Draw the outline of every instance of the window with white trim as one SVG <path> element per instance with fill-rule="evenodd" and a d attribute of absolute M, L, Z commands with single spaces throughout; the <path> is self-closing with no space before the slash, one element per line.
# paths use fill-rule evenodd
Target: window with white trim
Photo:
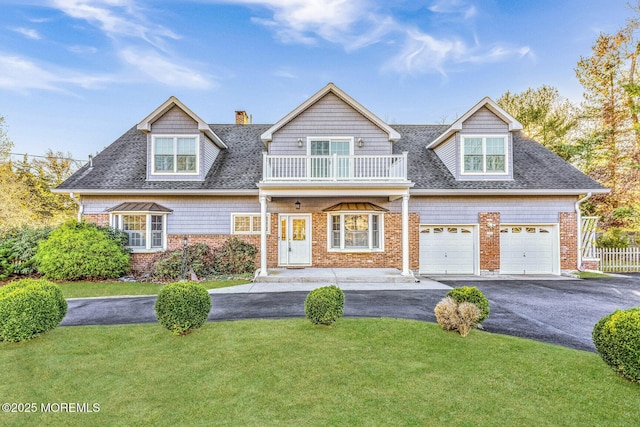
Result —
<path fill-rule="evenodd" d="M 152 170 L 154 174 L 198 174 L 198 169 L 199 158 L 198 151 L 198 136 L 189 136 L 185 135 L 177 136 L 153 136 L 152 144 L 153 156 L 153 166 Z"/>
<path fill-rule="evenodd" d="M 129 237 L 127 246 L 135 252 L 165 250 L 167 246 L 166 233 L 166 214 L 146 213 L 111 213 L 111 224 L 113 228 L 123 230 Z"/>
<path fill-rule="evenodd" d="M 332 177 L 335 173 L 337 177 L 348 177 L 350 172 L 350 161 L 348 157 L 353 154 L 353 138 L 318 138 L 314 137 L 309 139 L 308 150 L 308 155 L 311 156 L 310 163 L 311 177 L 323 178 Z M 334 166 L 334 155 L 342 158 L 337 158 L 337 162 Z"/>
<path fill-rule="evenodd" d="M 462 174 L 507 174 L 507 136 L 461 136 L 462 158 Z"/>
<path fill-rule="evenodd" d="M 261 214 L 246 214 L 236 213 L 232 214 L 231 225 L 231 234 L 261 234 Z M 270 214 L 267 214 L 267 234 L 270 234 Z"/>
<path fill-rule="evenodd" d="M 328 240 L 330 250 L 359 251 L 379 251 L 383 250 L 383 215 L 378 213 L 337 213 L 328 215 L 329 236 Z"/>

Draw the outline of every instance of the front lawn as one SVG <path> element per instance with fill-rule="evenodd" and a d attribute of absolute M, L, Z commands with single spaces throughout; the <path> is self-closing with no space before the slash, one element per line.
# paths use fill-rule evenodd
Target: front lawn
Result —
<path fill-rule="evenodd" d="M 63 282 L 57 283 L 62 290 L 65 298 L 99 297 L 108 296 L 139 295 L 157 295 L 163 285 L 158 283 L 106 281 L 100 282 L 82 282 Z M 207 289 L 213 289 L 232 286 L 249 283 L 249 280 L 221 280 L 217 281 L 207 281 L 199 282 Z"/>
<path fill-rule="evenodd" d="M 388 425 L 487 425 L 636 425 L 640 416 L 638 401 L 640 386 L 618 378 L 596 354 L 474 330 L 464 339 L 455 333 L 444 332 L 435 324 L 399 319 L 342 319 L 331 327 L 314 326 L 304 319 L 213 322 L 185 337 L 174 336 L 157 324 L 112 326 L 60 327 L 32 341 L 16 344 L 0 343 L 3 365 L 0 393 L 4 402 L 32 402 L 38 405 L 63 402 L 99 404 L 99 413 L 0 413 L 2 425 L 230 425 L 334 425 L 357 426 Z"/>

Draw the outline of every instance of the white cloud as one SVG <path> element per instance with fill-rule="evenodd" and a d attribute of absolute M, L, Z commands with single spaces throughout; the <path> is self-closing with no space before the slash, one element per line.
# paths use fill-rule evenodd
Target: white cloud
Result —
<path fill-rule="evenodd" d="M 510 58 L 520 58 L 533 55 L 529 47 L 521 47 L 517 48 L 499 45 L 494 46 L 488 49 L 484 48 L 479 44 L 470 47 L 464 41 L 457 39 L 439 39 L 415 29 L 411 29 L 406 32 L 407 37 L 403 49 L 386 64 L 384 68 L 403 74 L 411 74 L 437 72 L 446 75 L 446 70 L 449 65 L 454 64 L 474 63 L 475 64 L 496 62 L 506 60 Z"/>
<path fill-rule="evenodd" d="M 170 30 L 160 25 L 149 23 L 144 12 L 137 7 L 135 0 L 51 0 L 51 6 L 60 10 L 72 18 L 83 20 L 97 27 L 108 36 L 114 38 L 128 37 L 141 39 L 158 48 L 163 48 L 167 39 L 176 39 L 180 37 Z"/>
<path fill-rule="evenodd" d="M 209 2 L 260 6 L 271 11 L 271 17 L 253 17 L 252 22 L 271 28 L 281 42 L 312 45 L 322 40 L 341 45 L 349 52 L 382 42 L 388 45 L 397 45 L 398 53 L 390 61 L 383 65 L 383 69 L 405 74 L 436 72 L 446 75 L 447 68 L 452 64 L 492 62 L 532 55 L 528 47 L 507 47 L 497 43 L 491 48 L 483 47 L 473 34 L 471 44 L 455 33 L 440 35 L 412 26 L 395 18 L 391 8 L 383 3 L 370 0 L 209 0 Z M 473 21 L 478 15 L 478 8 L 467 0 L 434 0 L 427 8 L 436 19 Z"/>
<path fill-rule="evenodd" d="M 272 74 L 273 76 L 282 78 L 291 79 L 295 79 L 299 77 L 288 67 L 282 67 L 280 68 L 275 70 Z"/>
<path fill-rule="evenodd" d="M 437 0 L 430 5 L 428 8 L 431 12 L 450 15 L 457 15 L 461 16 L 465 19 L 471 19 L 477 15 L 477 7 L 463 0 Z"/>
<path fill-rule="evenodd" d="M 73 70 L 60 68 L 48 63 L 39 64 L 27 58 L 8 54 L 0 54 L 0 88 L 12 90 L 21 91 L 32 89 L 38 89 L 54 91 L 66 92 L 68 87 L 72 86 L 86 88 L 95 88 L 105 83 L 112 81 L 112 77 L 79 73 Z"/>
<path fill-rule="evenodd" d="M 93 54 L 97 53 L 98 49 L 96 47 L 90 46 L 77 45 L 67 46 L 67 50 L 73 53 L 81 55 Z"/>
<path fill-rule="evenodd" d="M 17 27 L 12 30 L 20 34 L 21 34 L 27 38 L 34 40 L 38 40 L 42 38 L 41 37 L 37 30 L 28 28 L 21 27 Z"/>
<path fill-rule="evenodd" d="M 120 52 L 121 58 L 128 64 L 136 68 L 138 72 L 142 74 L 146 80 L 152 80 L 169 86 L 190 88 L 195 89 L 208 89 L 214 87 L 215 85 L 211 77 L 203 75 L 186 65 L 173 63 L 168 57 L 162 56 L 154 52 L 149 52 L 145 49 L 136 50 L 135 48 L 127 48 Z"/>

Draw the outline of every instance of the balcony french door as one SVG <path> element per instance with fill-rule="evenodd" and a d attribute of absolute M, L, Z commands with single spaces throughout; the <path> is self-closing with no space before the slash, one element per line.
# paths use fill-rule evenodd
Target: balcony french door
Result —
<path fill-rule="evenodd" d="M 310 140 L 310 169 L 312 178 L 326 178 L 332 176 L 335 169 L 337 178 L 350 176 L 350 168 L 351 140 Z"/>

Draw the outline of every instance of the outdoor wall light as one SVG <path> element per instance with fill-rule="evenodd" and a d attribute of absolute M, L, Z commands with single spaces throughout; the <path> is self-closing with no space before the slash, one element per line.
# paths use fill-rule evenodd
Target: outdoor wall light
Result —
<path fill-rule="evenodd" d="M 300 209 L 301 204 L 299 200 L 296 200 L 295 205 L 295 209 L 298 210 Z"/>
<path fill-rule="evenodd" d="M 362 148 L 364 144 L 364 142 L 362 138 L 359 138 L 358 141 L 358 147 Z"/>
<path fill-rule="evenodd" d="M 297 140 L 297 144 L 300 149 L 303 145 L 303 142 L 302 138 L 300 138 Z"/>

